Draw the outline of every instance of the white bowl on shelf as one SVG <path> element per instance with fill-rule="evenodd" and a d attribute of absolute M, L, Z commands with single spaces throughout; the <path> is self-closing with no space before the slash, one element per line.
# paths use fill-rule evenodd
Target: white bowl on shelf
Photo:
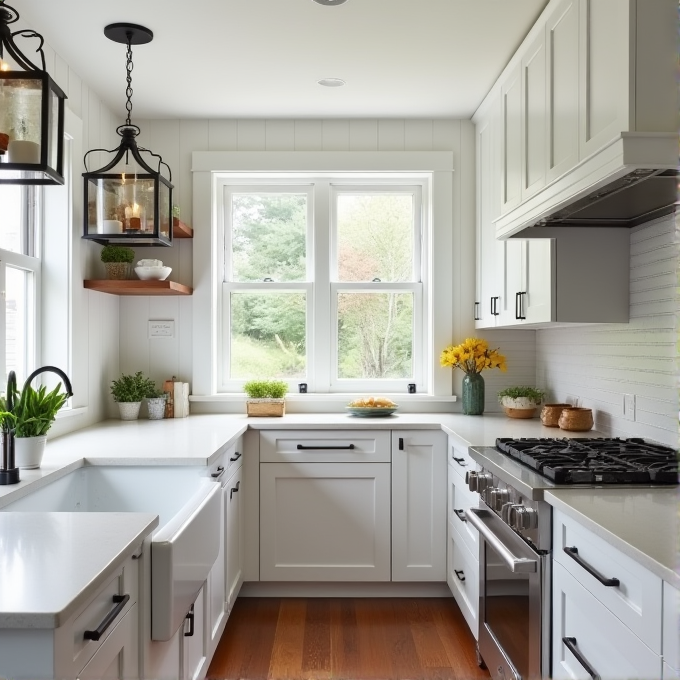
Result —
<path fill-rule="evenodd" d="M 167 266 L 142 266 L 140 267 L 135 267 L 135 272 L 140 280 L 164 280 L 168 277 L 172 270 L 172 268 Z"/>

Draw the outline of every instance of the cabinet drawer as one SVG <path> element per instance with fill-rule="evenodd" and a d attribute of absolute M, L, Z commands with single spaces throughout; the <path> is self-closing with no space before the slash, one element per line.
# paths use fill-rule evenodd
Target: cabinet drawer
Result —
<path fill-rule="evenodd" d="M 608 544 L 606 540 L 596 535 L 556 509 L 553 516 L 554 527 L 553 552 L 554 560 L 558 562 L 615 615 L 656 654 L 661 654 L 662 580 L 616 548 Z M 577 557 L 590 568 L 606 579 L 618 579 L 619 585 L 605 586 L 583 566 L 564 551 L 564 547 L 577 548 Z"/>
<path fill-rule="evenodd" d="M 449 529 L 447 539 L 447 583 L 474 637 L 478 640 L 479 583 L 479 564 L 460 541 L 457 533 L 449 521 Z"/>
<path fill-rule="evenodd" d="M 601 678 L 661 678 L 662 666 L 661 657 L 655 654 L 628 628 L 559 564 L 555 563 L 553 569 L 553 636 L 552 647 L 553 678 L 559 679 L 589 677 L 583 665 L 566 645 L 562 638 L 570 638 L 577 651 Z"/>
<path fill-rule="evenodd" d="M 680 642 L 679 638 L 680 620 L 680 592 L 667 582 L 663 582 L 663 641 L 662 652 L 664 663 L 675 669 L 677 675 L 680 675 Z"/>
<path fill-rule="evenodd" d="M 457 444 L 453 438 L 449 436 L 448 443 L 448 464 L 464 481 L 466 472 L 477 470 L 477 465 L 468 454 L 467 447 L 463 447 Z"/>
<path fill-rule="evenodd" d="M 470 492 L 462 479 L 449 464 L 448 477 L 448 519 L 450 524 L 471 553 L 478 561 L 479 551 L 479 535 L 477 530 L 464 518 L 470 507 L 478 507 L 479 503 L 477 494 Z"/>
<path fill-rule="evenodd" d="M 391 430 L 344 430 L 340 431 L 326 430 L 286 430 L 282 431 L 270 430 L 260 432 L 260 462 L 379 462 L 391 462 Z"/>
<path fill-rule="evenodd" d="M 99 590 L 88 603 L 58 630 L 59 638 L 56 643 L 58 659 L 57 666 L 64 669 L 71 668 L 74 674 L 79 673 L 98 650 L 102 647 L 109 636 L 126 615 L 132 609 L 138 598 L 138 561 L 130 556 L 116 572 Z M 97 629 L 118 604 L 113 601 L 114 596 L 123 596 L 129 594 L 129 600 L 125 603 L 98 641 L 85 639 L 85 631 L 93 631 Z"/>

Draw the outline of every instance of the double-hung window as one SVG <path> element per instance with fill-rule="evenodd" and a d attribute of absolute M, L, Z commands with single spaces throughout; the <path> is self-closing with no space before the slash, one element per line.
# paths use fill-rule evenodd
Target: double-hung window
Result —
<path fill-rule="evenodd" d="M 15 371 L 19 380 L 25 379 L 35 366 L 37 346 L 38 306 L 41 264 L 39 257 L 38 240 L 42 193 L 41 187 L 4 185 L 0 189 L 0 284 L 2 312 L 0 318 L 0 372 L 3 384 L 9 371 Z"/>
<path fill-rule="evenodd" d="M 358 390 L 405 391 L 407 383 L 424 384 L 423 348 L 427 343 L 428 325 L 426 311 L 427 178 L 356 175 L 237 177 L 221 176 L 218 185 L 218 245 L 222 282 L 218 298 L 218 392 L 239 391 L 245 380 L 259 377 L 284 379 L 297 391 L 297 383 L 306 382 L 310 392 L 353 392 Z"/>

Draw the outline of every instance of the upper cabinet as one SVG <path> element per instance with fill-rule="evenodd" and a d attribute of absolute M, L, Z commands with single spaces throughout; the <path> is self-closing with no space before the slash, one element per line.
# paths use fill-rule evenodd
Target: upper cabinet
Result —
<path fill-rule="evenodd" d="M 635 147 L 637 156 L 633 158 L 621 140 L 636 134 L 667 133 L 677 136 L 677 87 L 675 82 L 677 1 L 671 0 L 551 0 L 474 117 L 475 123 L 483 122 L 494 101 L 499 101 L 500 118 L 498 132 L 499 174 L 495 179 L 500 198 L 500 215 L 495 219 L 497 237 L 506 238 L 538 222 L 553 207 L 558 207 L 587 188 L 614 179 L 618 170 L 643 166 L 651 154 L 647 137 Z M 677 161 L 677 138 L 674 159 L 669 160 L 671 165 Z M 674 149 L 669 136 L 665 149 Z"/>

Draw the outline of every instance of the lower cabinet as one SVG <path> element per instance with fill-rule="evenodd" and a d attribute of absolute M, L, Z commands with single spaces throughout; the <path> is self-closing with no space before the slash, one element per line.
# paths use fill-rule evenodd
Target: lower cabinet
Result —
<path fill-rule="evenodd" d="M 290 462 L 290 463 L 260 463 L 260 581 L 390 581 L 390 477 L 391 467 L 389 463 L 344 463 Z"/>
<path fill-rule="evenodd" d="M 469 551 L 451 522 L 449 522 L 447 544 L 447 583 L 474 637 L 478 640 L 479 628 L 479 561 Z"/>
<path fill-rule="evenodd" d="M 231 611 L 235 602 L 243 582 L 244 541 L 243 484 L 243 469 L 240 465 L 237 470 L 230 476 L 226 485 L 224 494 L 225 514 L 225 531 L 224 544 L 226 548 L 225 589 L 226 598 L 225 605 L 227 613 Z"/>
<path fill-rule="evenodd" d="M 182 650 L 182 663 L 183 671 L 180 677 L 184 680 L 198 680 L 206 675 L 209 659 L 206 652 L 206 646 L 204 620 L 204 586 L 199 593 L 180 630 L 183 639 Z"/>

